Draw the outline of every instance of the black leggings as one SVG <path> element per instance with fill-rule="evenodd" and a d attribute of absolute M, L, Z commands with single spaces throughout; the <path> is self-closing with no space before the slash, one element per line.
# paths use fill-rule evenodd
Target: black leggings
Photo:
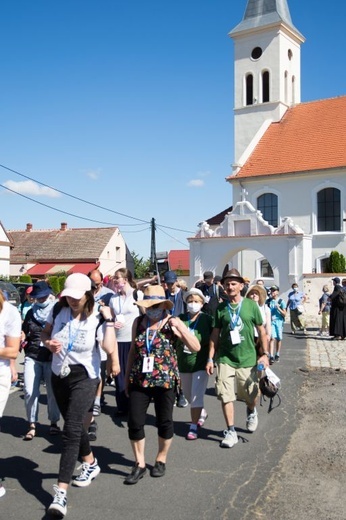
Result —
<path fill-rule="evenodd" d="M 135 441 L 141 440 L 145 437 L 144 428 L 147 410 L 152 399 L 154 400 L 156 418 L 156 422 L 159 437 L 166 439 L 171 439 L 174 433 L 173 424 L 173 408 L 175 400 L 175 388 L 168 389 L 160 387 L 143 388 L 136 386 L 131 386 L 129 393 L 129 408 L 128 429 L 129 439 Z"/>
<path fill-rule="evenodd" d="M 52 386 L 55 397 L 62 416 L 64 420 L 64 424 L 62 436 L 62 450 L 59 469 L 58 481 L 64 483 L 69 484 L 72 478 L 74 470 L 78 457 L 85 457 L 91 453 L 90 443 L 87 431 L 84 426 L 84 422 L 87 414 L 91 408 L 94 401 L 99 379 L 90 379 L 85 368 L 81 365 L 70 365 L 71 372 L 67 377 L 61 378 L 52 373 Z"/>

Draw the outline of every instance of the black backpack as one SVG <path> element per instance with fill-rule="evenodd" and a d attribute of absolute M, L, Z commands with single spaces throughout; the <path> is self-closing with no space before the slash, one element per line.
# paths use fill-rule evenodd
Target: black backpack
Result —
<path fill-rule="evenodd" d="M 337 297 L 336 300 L 339 307 L 342 308 L 346 306 L 346 291 L 343 289 L 342 288 L 339 292 Z"/>

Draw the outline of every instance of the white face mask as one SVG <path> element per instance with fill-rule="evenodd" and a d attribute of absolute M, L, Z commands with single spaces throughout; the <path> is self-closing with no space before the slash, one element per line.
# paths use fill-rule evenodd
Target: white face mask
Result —
<path fill-rule="evenodd" d="M 197 313 L 201 310 L 202 306 L 202 304 L 197 302 L 189 302 L 191 303 L 187 303 L 187 311 L 192 314 L 196 314 Z"/>
<path fill-rule="evenodd" d="M 36 302 L 36 306 L 40 308 L 44 308 L 48 306 L 49 304 L 49 299 L 45 300 L 46 301 L 39 303 L 41 302 Z"/>
<path fill-rule="evenodd" d="M 147 310 L 146 308 L 146 314 L 150 320 L 157 320 L 161 319 L 162 316 L 164 311 L 161 309 L 152 309 L 148 308 Z"/>

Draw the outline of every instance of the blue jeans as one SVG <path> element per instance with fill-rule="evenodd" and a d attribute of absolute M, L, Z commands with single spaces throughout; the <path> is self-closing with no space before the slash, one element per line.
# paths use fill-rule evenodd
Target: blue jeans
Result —
<path fill-rule="evenodd" d="M 47 402 L 48 414 L 48 418 L 51 423 L 57 423 L 60 418 L 60 414 L 58 406 L 55 399 L 51 384 L 51 361 L 38 361 L 27 356 L 26 355 L 24 362 L 24 395 L 27 418 L 30 423 L 36 423 L 38 420 L 40 389 L 42 378 L 46 383 Z"/>

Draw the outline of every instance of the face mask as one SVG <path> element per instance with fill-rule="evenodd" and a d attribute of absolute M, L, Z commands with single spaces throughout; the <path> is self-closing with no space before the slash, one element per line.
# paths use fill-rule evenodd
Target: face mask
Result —
<path fill-rule="evenodd" d="M 124 283 L 117 283 L 116 282 L 115 287 L 118 292 L 120 292 L 124 289 L 125 285 Z"/>
<path fill-rule="evenodd" d="M 39 303 L 40 302 L 36 302 L 36 306 L 40 308 L 44 308 L 48 306 L 49 304 L 49 300 L 47 299 L 46 301 Z"/>
<path fill-rule="evenodd" d="M 158 320 L 161 318 L 163 314 L 163 310 L 161 309 L 152 309 L 148 308 L 147 310 L 146 308 L 146 314 L 150 320 Z"/>
<path fill-rule="evenodd" d="M 298 292 L 298 287 L 294 287 L 294 289 L 292 289 L 296 292 Z"/>
<path fill-rule="evenodd" d="M 202 306 L 200 303 L 196 302 L 192 302 L 187 304 L 187 311 L 192 314 L 196 314 L 197 313 L 201 310 Z"/>

